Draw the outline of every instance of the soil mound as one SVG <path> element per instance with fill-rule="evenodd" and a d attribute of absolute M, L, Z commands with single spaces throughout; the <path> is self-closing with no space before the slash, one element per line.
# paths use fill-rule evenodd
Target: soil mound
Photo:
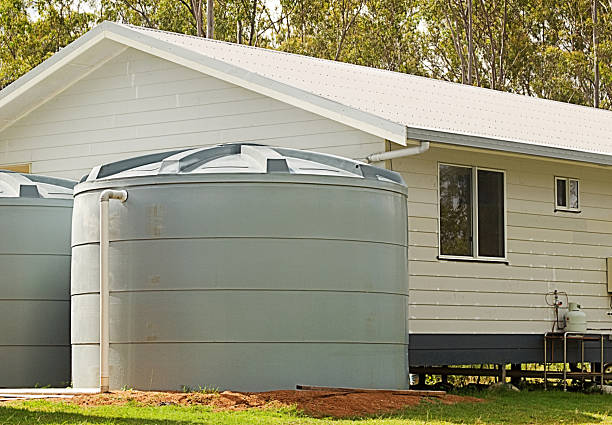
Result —
<path fill-rule="evenodd" d="M 318 417 L 353 417 L 389 413 L 408 407 L 428 402 L 433 403 L 437 402 L 448 404 L 483 402 L 480 398 L 452 395 L 444 395 L 433 397 L 403 394 L 390 391 L 371 392 L 349 391 L 308 391 L 280 390 L 257 393 L 249 393 L 226 391 L 219 393 L 203 393 L 195 392 L 187 393 L 175 392 L 115 391 L 107 394 L 85 395 L 76 396 L 67 401 L 81 406 L 118 405 L 134 402 L 146 406 L 178 405 L 182 406 L 197 405 L 206 405 L 218 410 L 242 410 L 252 408 L 274 408 L 294 406 L 311 416 Z"/>

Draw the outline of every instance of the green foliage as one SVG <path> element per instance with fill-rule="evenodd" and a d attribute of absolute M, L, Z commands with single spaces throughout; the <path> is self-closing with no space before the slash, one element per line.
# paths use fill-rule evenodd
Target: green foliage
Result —
<path fill-rule="evenodd" d="M 198 392 L 205 394 L 218 394 L 220 391 L 218 387 L 216 387 L 204 385 L 205 386 L 198 386 Z"/>
<path fill-rule="evenodd" d="M 215 38 L 396 71 L 416 74 L 462 83 L 468 83 L 470 55 L 468 51 L 468 34 L 470 27 L 473 36 L 472 61 L 473 85 L 585 105 L 593 104 L 594 78 L 594 56 L 592 0 L 472 0 L 471 28 L 466 0 L 277 0 L 215 0 Z M 0 88 L 5 86 L 81 35 L 98 22 L 109 20 L 194 35 L 202 32 L 205 26 L 206 0 L 0 0 Z M 597 54 L 600 66 L 601 107 L 612 108 L 612 3 L 597 0 L 599 6 Z"/>
<path fill-rule="evenodd" d="M 49 57 L 54 53 L 77 38 L 92 27 L 94 22 L 94 14 L 83 11 L 80 4 L 75 4 L 67 0 L 0 0 L 0 88 L 2 88 Z"/>
<path fill-rule="evenodd" d="M 218 387 L 208 386 L 207 385 L 201 386 L 201 385 L 197 387 L 197 389 L 191 387 L 189 386 L 183 385 L 180 387 L 180 391 L 184 393 L 190 393 L 197 392 L 205 394 L 217 394 L 220 392 Z"/>
<path fill-rule="evenodd" d="M 161 29 L 169 31 L 193 35 L 196 35 L 196 28 L 192 17 L 188 9 L 177 0 L 101 0 L 101 6 L 99 12 L 99 21 L 107 20 L 128 23 L 133 25 Z"/>
<path fill-rule="evenodd" d="M 31 60 L 32 52 L 30 47 L 31 41 L 30 40 L 33 36 L 32 26 L 27 15 L 26 6 L 22 0 L 0 0 L 0 88 L 1 88 L 22 74 L 28 71 L 32 66 Z"/>

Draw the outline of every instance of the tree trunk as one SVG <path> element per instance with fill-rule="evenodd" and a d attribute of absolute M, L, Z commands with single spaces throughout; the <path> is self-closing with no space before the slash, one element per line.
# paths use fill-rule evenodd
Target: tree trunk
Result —
<path fill-rule="evenodd" d="M 257 6 L 258 2 L 257 0 L 253 0 L 253 6 L 251 20 L 250 24 L 249 45 L 251 45 L 252 46 L 255 41 L 255 28 L 256 22 Z"/>
<path fill-rule="evenodd" d="M 463 49 L 460 41 L 460 37 L 458 28 L 456 32 L 453 24 L 454 20 L 456 22 L 454 18 L 451 20 L 449 13 L 453 13 L 453 9 L 450 0 L 448 0 L 448 12 L 444 8 L 445 16 L 451 32 L 454 47 L 460 59 L 461 63 L 461 83 L 464 84 L 466 83 L 466 61 L 463 53 Z"/>
<path fill-rule="evenodd" d="M 598 51 L 598 28 L 597 30 L 598 23 L 597 14 L 598 0 L 592 0 L 593 41 L 593 57 L 594 79 L 593 101 L 593 105 L 595 108 L 599 108 L 599 104 L 600 96 L 599 92 L 600 80 L 599 70 Z"/>
<path fill-rule="evenodd" d="M 499 55 L 499 80 L 498 87 L 502 90 L 504 90 L 505 74 L 504 59 L 506 44 L 506 35 L 507 13 L 507 0 L 504 0 L 502 27 L 501 44 Z"/>
<path fill-rule="evenodd" d="M 473 26 L 472 19 L 472 0 L 468 0 L 468 84 L 471 85 L 473 84 L 473 78 L 472 74 L 473 66 L 473 39 L 472 30 Z"/>
<path fill-rule="evenodd" d="M 207 19 L 206 34 L 207 38 L 214 39 L 214 0 L 207 0 Z"/>
<path fill-rule="evenodd" d="M 202 7 L 202 0 L 191 0 L 191 6 L 192 14 L 196 22 L 196 26 L 197 36 L 202 37 L 204 36 L 203 24 Z"/>

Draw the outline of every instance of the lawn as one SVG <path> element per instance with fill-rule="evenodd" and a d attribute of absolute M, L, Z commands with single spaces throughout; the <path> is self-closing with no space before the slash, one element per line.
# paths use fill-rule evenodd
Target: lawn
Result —
<path fill-rule="evenodd" d="M 110 424 L 141 425 L 226 424 L 335 424 L 340 425 L 349 424 L 388 425 L 411 424 L 555 424 L 561 423 L 580 424 L 612 424 L 612 395 L 532 391 L 532 392 L 490 394 L 486 392 L 471 394 L 486 399 L 485 403 L 448 405 L 427 403 L 388 416 L 350 420 L 318 419 L 307 417 L 297 410 L 289 408 L 268 410 L 214 411 L 209 407 L 200 406 L 188 407 L 169 406 L 151 407 L 140 407 L 133 403 L 122 406 L 79 407 L 59 402 L 43 401 L 22 402 L 0 405 L 0 424 Z"/>

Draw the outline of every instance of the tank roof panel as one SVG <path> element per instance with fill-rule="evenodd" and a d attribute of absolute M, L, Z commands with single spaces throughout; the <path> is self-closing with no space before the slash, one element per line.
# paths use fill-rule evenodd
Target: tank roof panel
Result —
<path fill-rule="evenodd" d="M 73 189 L 77 182 L 70 180 L 31 174 L 25 174 L 4 170 L 0 170 L 0 198 L 42 198 L 65 199 L 72 199 Z"/>
<path fill-rule="evenodd" d="M 209 147 L 170 151 L 142 156 L 106 164 L 96 167 L 80 181 L 90 181 L 171 175 L 198 174 L 275 174 L 298 175 L 337 176 L 383 181 L 404 185 L 401 174 L 347 158 L 301 150 L 244 143 L 226 144 Z"/>

